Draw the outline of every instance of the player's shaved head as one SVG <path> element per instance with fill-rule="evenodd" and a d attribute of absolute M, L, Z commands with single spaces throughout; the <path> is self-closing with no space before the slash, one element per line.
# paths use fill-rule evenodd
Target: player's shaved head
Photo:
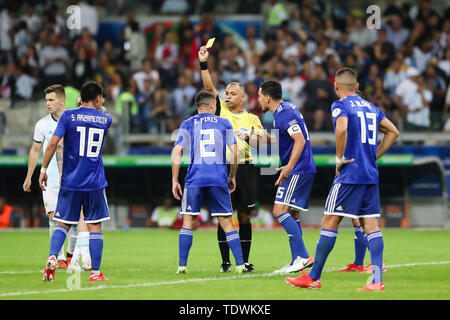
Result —
<path fill-rule="evenodd" d="M 353 69 L 348 67 L 344 67 L 336 71 L 335 76 L 335 81 L 338 85 L 339 89 L 346 91 L 354 91 L 356 86 L 357 80 L 357 72 Z"/>
<path fill-rule="evenodd" d="M 215 102 L 216 98 L 215 97 L 211 92 L 205 91 L 201 91 L 197 93 L 194 100 L 196 105 L 197 109 L 202 108 L 208 108 L 211 103 L 211 102 Z"/>

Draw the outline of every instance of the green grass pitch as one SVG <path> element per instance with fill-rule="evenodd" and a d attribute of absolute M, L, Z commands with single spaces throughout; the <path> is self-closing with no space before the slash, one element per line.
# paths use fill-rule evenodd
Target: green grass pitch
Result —
<path fill-rule="evenodd" d="M 217 243 L 216 230 L 196 230 L 188 262 L 188 273 L 184 275 L 175 274 L 178 263 L 178 230 L 138 229 L 126 231 L 104 231 L 104 249 L 101 270 L 111 281 L 99 283 L 89 283 L 89 272 L 82 272 L 77 278 L 58 268 L 54 282 L 42 282 L 41 272 L 47 259 L 49 244 L 48 230 L 18 231 L 0 231 L 0 300 L 102 299 L 113 300 L 328 300 L 375 300 L 450 300 L 450 231 L 426 231 L 389 229 L 383 230 L 385 247 L 384 261 L 389 269 L 382 275 L 386 290 L 382 292 L 358 292 L 357 289 L 364 286 L 369 278 L 368 274 L 336 272 L 338 268 L 352 262 L 354 257 L 353 230 L 340 230 L 336 244 L 326 263 L 322 279 L 322 290 L 298 289 L 285 283 L 283 275 L 270 274 L 290 261 L 288 239 L 283 230 L 254 230 L 250 262 L 254 263 L 256 272 L 246 275 L 237 275 L 233 273 L 221 274 L 219 270 L 221 261 Z M 304 239 L 308 249 L 313 255 L 320 230 L 305 230 Z M 370 264 L 370 257 L 367 252 L 365 264 Z"/>

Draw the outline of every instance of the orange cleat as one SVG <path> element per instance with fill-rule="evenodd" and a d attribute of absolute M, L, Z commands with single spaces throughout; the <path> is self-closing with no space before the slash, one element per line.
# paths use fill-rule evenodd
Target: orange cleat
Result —
<path fill-rule="evenodd" d="M 65 260 L 59 260 L 57 266 L 56 264 L 56 268 L 61 269 L 67 269 L 68 264 L 67 263 Z"/>
<path fill-rule="evenodd" d="M 385 290 L 385 288 L 383 282 L 376 283 L 372 282 L 370 282 L 367 286 L 363 288 L 359 288 L 358 291 L 381 291 Z"/>
<path fill-rule="evenodd" d="M 109 279 L 103 276 L 101 272 L 98 274 L 97 274 L 93 272 L 92 272 L 89 278 L 89 281 L 108 281 Z"/>
<path fill-rule="evenodd" d="M 310 276 L 306 274 L 303 274 L 302 276 L 294 278 L 286 278 L 285 280 L 287 283 L 297 287 L 300 287 L 313 289 L 317 289 L 321 288 L 321 283 L 320 279 L 313 281 Z"/>
<path fill-rule="evenodd" d="M 370 264 L 362 271 L 360 272 L 364 273 L 373 273 L 373 271 L 372 264 Z M 382 267 L 382 272 L 386 272 L 387 268 L 385 264 L 383 262 Z"/>
<path fill-rule="evenodd" d="M 337 270 L 340 272 L 364 272 L 365 268 L 364 269 L 364 265 L 358 266 L 352 263 L 347 265 L 345 266 L 347 267 Z"/>

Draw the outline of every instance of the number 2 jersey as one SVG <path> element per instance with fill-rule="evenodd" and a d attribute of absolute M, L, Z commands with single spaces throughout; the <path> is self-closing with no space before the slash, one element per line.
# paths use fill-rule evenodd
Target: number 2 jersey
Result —
<path fill-rule="evenodd" d="M 77 108 L 64 111 L 61 115 L 54 134 L 59 137 L 64 138 L 63 167 L 63 172 L 61 180 L 61 189 L 72 191 L 92 191 L 102 189 L 108 186 L 104 170 L 102 159 L 102 149 L 105 137 L 112 121 L 112 117 L 94 108 L 82 107 Z"/>
<path fill-rule="evenodd" d="M 314 162 L 310 140 L 306 125 L 302 115 L 296 106 L 289 102 L 281 102 L 275 110 L 273 114 L 275 126 L 279 134 L 278 144 L 280 161 L 281 161 L 281 166 L 285 166 L 289 162 L 294 144 L 294 141 L 290 135 L 298 132 L 302 134 L 306 142 L 303 150 L 297 162 L 291 172 L 291 174 L 307 174 L 316 173 L 316 167 Z"/>
<path fill-rule="evenodd" d="M 186 150 L 190 150 L 190 163 L 185 180 L 185 187 L 228 186 L 228 180 L 226 156 L 227 145 L 235 144 L 236 142 L 232 126 L 229 120 L 207 113 L 200 113 L 182 122 L 179 131 L 177 140 L 175 144 L 180 145 Z"/>
<path fill-rule="evenodd" d="M 334 183 L 355 184 L 376 184 L 379 182 L 378 177 L 378 170 L 376 162 L 377 146 L 377 142 L 379 123 L 385 118 L 385 114 L 374 105 L 355 94 L 350 96 L 345 97 L 333 103 L 331 109 L 334 127 L 336 127 L 336 120 L 342 116 L 347 117 L 348 121 L 347 136 L 347 141 L 344 155 L 345 159 L 350 159 L 354 158 L 354 162 L 345 165 L 340 172 L 340 177 L 335 177 Z"/>

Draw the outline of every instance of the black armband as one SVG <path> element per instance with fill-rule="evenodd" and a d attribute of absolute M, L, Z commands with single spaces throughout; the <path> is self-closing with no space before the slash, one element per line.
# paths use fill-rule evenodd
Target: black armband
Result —
<path fill-rule="evenodd" d="M 201 61 L 200 64 L 200 69 L 203 70 L 208 70 L 208 65 L 207 61 Z"/>

